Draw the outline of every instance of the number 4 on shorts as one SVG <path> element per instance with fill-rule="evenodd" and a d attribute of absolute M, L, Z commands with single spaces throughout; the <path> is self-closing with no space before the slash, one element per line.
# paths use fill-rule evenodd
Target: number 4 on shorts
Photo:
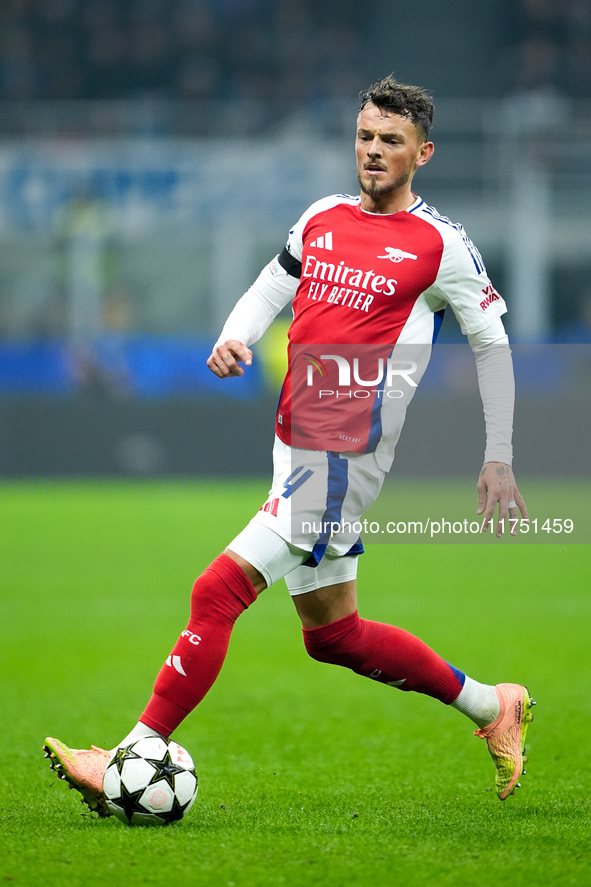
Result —
<path fill-rule="evenodd" d="M 299 466 L 294 470 L 286 480 L 283 485 L 285 489 L 281 496 L 284 498 L 288 498 L 313 475 L 314 471 L 310 469 L 304 470 L 304 466 Z M 300 474 L 303 470 L 304 474 Z"/>

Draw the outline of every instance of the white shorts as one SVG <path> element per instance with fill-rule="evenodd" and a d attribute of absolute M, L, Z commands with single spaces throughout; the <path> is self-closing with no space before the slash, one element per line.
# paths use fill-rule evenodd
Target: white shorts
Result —
<path fill-rule="evenodd" d="M 379 468 L 374 454 L 347 454 L 291 448 L 276 437 L 273 453 L 274 477 L 268 499 L 246 528 L 227 546 L 258 569 L 269 585 L 285 576 L 291 595 L 306 593 L 328 585 L 355 579 L 357 571 L 357 555 L 363 553 L 359 523 L 363 514 L 376 499 L 384 480 L 385 472 Z"/>

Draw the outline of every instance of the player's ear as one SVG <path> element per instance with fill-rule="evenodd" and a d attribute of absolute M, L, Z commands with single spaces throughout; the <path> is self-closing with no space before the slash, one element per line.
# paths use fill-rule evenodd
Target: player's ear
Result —
<path fill-rule="evenodd" d="M 424 165 L 430 160 L 434 152 L 435 148 L 434 143 L 430 141 L 426 141 L 420 146 L 418 156 L 416 162 L 417 167 Z"/>

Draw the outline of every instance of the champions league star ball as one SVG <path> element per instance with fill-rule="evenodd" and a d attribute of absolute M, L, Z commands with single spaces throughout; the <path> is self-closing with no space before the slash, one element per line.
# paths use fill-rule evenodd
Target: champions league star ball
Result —
<path fill-rule="evenodd" d="M 165 825 L 180 820 L 191 807 L 197 795 L 198 780 L 193 761 L 188 752 L 174 741 L 152 736 L 138 738 L 129 745 L 117 747 L 106 768 L 103 779 L 103 789 L 107 805 L 112 813 L 126 825 Z"/>

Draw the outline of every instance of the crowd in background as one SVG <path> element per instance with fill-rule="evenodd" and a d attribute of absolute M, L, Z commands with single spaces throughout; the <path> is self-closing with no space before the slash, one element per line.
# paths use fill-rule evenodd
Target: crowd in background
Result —
<path fill-rule="evenodd" d="M 591 98 L 591 2 L 587 0 L 519 0 L 510 4 L 511 17 L 507 33 L 509 52 L 510 82 L 514 91 L 537 92 L 543 91 L 576 98 Z"/>
<path fill-rule="evenodd" d="M 358 4 L 331 0 L 149 0 L 2 0 L 0 15 L 1 50 L 0 95 L 1 100 L 156 98 L 221 100 L 225 98 L 305 101 L 355 93 L 368 74 L 367 58 L 376 16 L 362 15 Z M 499 56 L 504 75 L 498 79 L 509 91 L 552 90 L 574 97 L 591 97 L 591 3 L 587 0 L 518 0 L 499 4 L 499 14 L 506 18 L 506 48 Z"/>
<path fill-rule="evenodd" d="M 60 134 L 79 131 L 102 136 L 115 132 L 209 135 L 218 130 L 216 115 L 224 116 L 226 102 L 236 134 L 246 135 L 274 127 L 281 134 L 305 131 L 305 121 L 321 121 L 325 131 L 338 134 L 343 120 L 350 129 L 350 104 L 341 115 L 338 99 L 350 100 L 376 74 L 374 50 L 380 27 L 379 8 L 387 9 L 393 22 L 405 5 L 376 0 L 363 5 L 353 0 L 0 0 L 0 132 Z M 485 73 L 501 98 L 515 96 L 519 114 L 530 105 L 543 108 L 536 125 L 558 122 L 551 116 L 557 105 L 569 108 L 560 98 L 591 99 L 591 0 L 504 0 L 493 7 L 501 19 L 504 44 L 496 42 L 496 67 Z M 47 262 L 57 282 L 38 281 L 18 283 L 14 264 L 0 273 L 0 335 L 52 334 L 64 328 L 65 285 L 59 281 L 72 251 L 69 239 L 53 230 L 54 250 Z M 572 322 L 572 341 L 589 340 L 591 328 L 588 263 L 576 258 L 570 286 L 555 283 L 553 327 Z M 137 315 L 131 321 L 129 291 L 144 291 L 142 286 L 122 288 L 116 279 L 117 287 L 105 286 L 105 324 L 110 330 L 142 325 Z M 33 200 L 44 188 L 57 187 L 51 173 L 34 164 L 24 172 L 19 158 L 12 175 L 13 199 Z M 420 55 L 421 31 L 393 28 L 393 59 L 397 40 L 410 40 Z M 465 27 L 468 44 L 471 24 L 453 3 L 454 27 Z M 185 114 L 184 101 L 204 102 L 205 114 Z M 448 15 L 446 4 L 426 3 L 426 14 Z M 159 113 L 143 115 L 143 99 L 146 105 L 163 100 Z M 114 100 L 132 100 L 133 109 L 113 110 Z M 560 102 L 531 102 L 531 95 L 558 97 Z M 577 154 L 574 161 L 578 174 L 588 161 Z M 568 173 L 568 165 L 561 156 L 560 171 Z M 67 115 L 72 100 L 74 126 Z M 583 113 L 577 119 L 585 127 L 588 119 Z M 389 53 L 389 35 L 381 42 Z M 96 121 L 83 118 L 96 112 Z M 129 123 L 135 112 L 138 123 Z"/>
<path fill-rule="evenodd" d="M 351 94 L 365 78 L 361 37 L 352 19 L 353 4 L 329 0 L 318 3 L 308 0 L 1 0 L 0 27 L 2 32 L 0 98 L 17 100 L 151 98 L 196 99 L 251 98 L 312 100 L 318 95 Z"/>

